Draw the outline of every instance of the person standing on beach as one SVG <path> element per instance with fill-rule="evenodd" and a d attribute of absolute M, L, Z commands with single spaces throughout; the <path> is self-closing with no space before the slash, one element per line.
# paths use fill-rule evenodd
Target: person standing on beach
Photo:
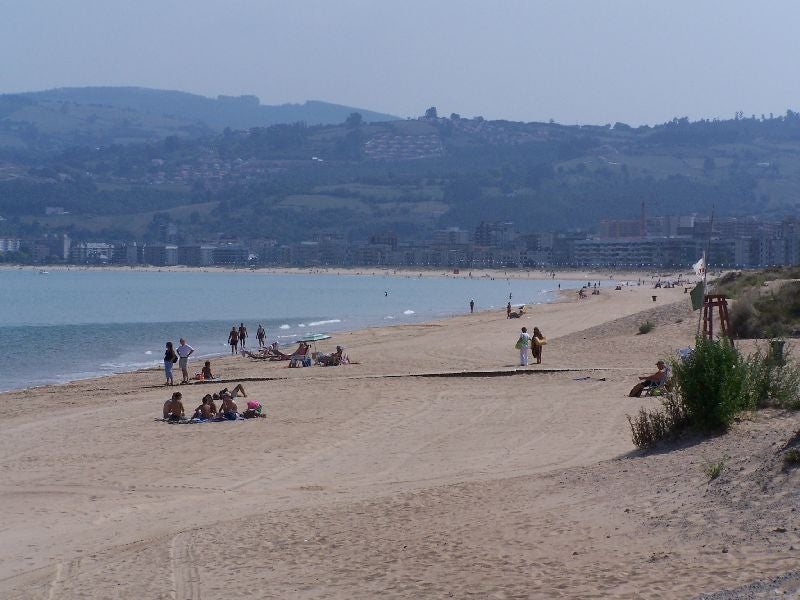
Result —
<path fill-rule="evenodd" d="M 531 352 L 532 358 L 536 359 L 536 364 L 541 364 L 542 360 L 542 346 L 546 343 L 546 339 L 543 335 L 538 327 L 534 327 L 531 342 Z"/>
<path fill-rule="evenodd" d="M 166 343 L 166 348 L 164 358 L 165 379 L 166 379 L 165 385 L 174 385 L 172 370 L 174 363 L 178 362 L 178 357 L 173 348 L 173 343 L 170 341 Z"/>
<path fill-rule="evenodd" d="M 519 350 L 520 354 L 520 366 L 528 366 L 528 350 L 531 342 L 531 338 L 527 331 L 526 327 L 521 327 L 521 333 L 515 346 Z"/>
<path fill-rule="evenodd" d="M 238 332 L 235 326 L 233 326 L 229 334 L 228 341 L 231 347 L 231 354 L 236 354 L 238 350 Z"/>
<path fill-rule="evenodd" d="M 469 303 L 470 308 L 470 312 L 471 314 L 474 313 L 474 306 L 475 304 L 474 299 L 471 299 Z"/>
<path fill-rule="evenodd" d="M 181 338 L 179 339 L 180 344 L 176 350 L 176 353 L 179 358 L 179 366 L 182 372 L 182 379 L 181 384 L 189 384 L 188 362 L 188 358 L 194 351 L 194 349 L 186 343 L 185 339 Z"/>
<path fill-rule="evenodd" d="M 247 330 L 243 323 L 240 324 L 238 331 L 238 336 L 240 345 L 243 350 L 246 345 Z"/>
<path fill-rule="evenodd" d="M 507 318 L 511 318 L 511 302 L 509 301 L 506 308 L 507 308 Z"/>
<path fill-rule="evenodd" d="M 260 322 L 256 333 L 258 342 L 260 348 L 264 347 L 265 345 L 264 341 L 265 341 L 266 332 L 261 323 L 260 325 Z"/>

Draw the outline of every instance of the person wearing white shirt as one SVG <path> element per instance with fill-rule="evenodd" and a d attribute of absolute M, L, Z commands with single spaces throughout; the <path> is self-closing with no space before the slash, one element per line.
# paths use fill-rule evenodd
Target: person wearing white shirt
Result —
<path fill-rule="evenodd" d="M 194 351 L 194 349 L 186 343 L 185 339 L 182 338 L 179 340 L 180 344 L 176 350 L 176 353 L 179 358 L 179 366 L 182 372 L 182 384 L 189 384 L 188 363 L 188 358 Z"/>

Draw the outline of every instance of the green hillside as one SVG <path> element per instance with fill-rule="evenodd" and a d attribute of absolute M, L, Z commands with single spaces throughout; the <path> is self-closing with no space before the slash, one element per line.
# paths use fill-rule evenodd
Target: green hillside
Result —
<path fill-rule="evenodd" d="M 156 140 L 99 147 L 85 144 L 56 154 L 38 151 L 33 141 L 18 152 L 7 146 L 0 177 L 0 233 L 68 231 L 77 237 L 140 238 L 158 230 L 155 221 L 168 219 L 186 240 L 232 231 L 247 237 L 272 237 L 282 241 L 304 239 L 316 232 L 337 231 L 357 240 L 389 228 L 405 239 L 422 239 L 438 228 L 458 226 L 470 230 L 483 220 L 513 221 L 521 231 L 547 231 L 594 227 L 603 218 L 637 218 L 643 201 L 649 215 L 709 214 L 713 206 L 718 216 L 755 216 L 771 220 L 800 213 L 800 115 L 789 110 L 782 117 L 695 122 L 680 118 L 656 127 L 585 127 L 453 118 L 437 118 L 371 123 L 354 118 L 340 125 L 285 124 L 180 137 L 176 132 Z M 70 215 L 44 215 L 48 206 L 63 207 Z M 166 117 L 158 125 L 166 130 L 175 124 Z"/>

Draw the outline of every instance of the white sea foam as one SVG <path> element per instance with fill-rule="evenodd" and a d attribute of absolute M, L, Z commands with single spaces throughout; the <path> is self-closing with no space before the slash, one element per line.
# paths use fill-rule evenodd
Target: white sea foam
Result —
<path fill-rule="evenodd" d="M 409 309 L 402 312 L 404 313 L 402 314 L 406 315 L 410 315 L 415 314 L 415 311 Z"/>
<path fill-rule="evenodd" d="M 283 330 L 287 330 L 290 329 L 290 325 L 286 324 L 284 324 L 280 326 L 279 329 Z"/>
<path fill-rule="evenodd" d="M 307 325 L 314 327 L 327 324 L 332 324 L 339 323 L 342 321 L 339 319 L 332 319 L 330 320 L 326 320 L 311 322 Z"/>
<path fill-rule="evenodd" d="M 394 318 L 394 317 L 390 315 L 383 318 L 390 320 L 393 320 Z"/>
<path fill-rule="evenodd" d="M 299 325 L 298 323 L 298 327 L 303 328 L 307 327 L 306 326 L 304 323 L 300 323 Z"/>
<path fill-rule="evenodd" d="M 148 350 L 143 353 L 146 355 L 152 355 L 153 353 L 152 351 Z"/>

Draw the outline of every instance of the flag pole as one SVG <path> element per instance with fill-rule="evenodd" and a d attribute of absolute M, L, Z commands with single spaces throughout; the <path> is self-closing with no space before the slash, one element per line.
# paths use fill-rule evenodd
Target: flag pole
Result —
<path fill-rule="evenodd" d="M 709 230 L 706 245 L 706 249 L 703 253 L 702 259 L 703 271 L 703 309 L 699 314 L 696 333 L 696 337 L 700 335 L 700 328 L 703 317 L 706 310 L 705 303 L 708 290 L 707 286 L 708 260 L 708 256 L 710 256 L 710 245 L 713 227 L 715 207 L 712 203 L 711 215 L 710 213 Z"/>

